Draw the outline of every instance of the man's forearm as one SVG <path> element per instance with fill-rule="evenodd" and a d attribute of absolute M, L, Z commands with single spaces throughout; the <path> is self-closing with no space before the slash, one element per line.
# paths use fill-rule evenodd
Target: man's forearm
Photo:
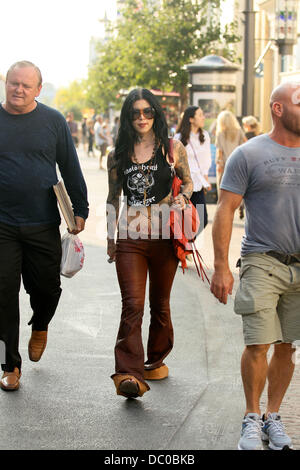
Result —
<path fill-rule="evenodd" d="M 223 270 L 229 269 L 228 260 L 229 247 L 231 238 L 234 212 L 230 207 L 220 204 L 217 209 L 214 220 L 212 229 L 212 233 L 214 248 L 214 256 L 215 260 L 214 262 L 215 270 Z"/>

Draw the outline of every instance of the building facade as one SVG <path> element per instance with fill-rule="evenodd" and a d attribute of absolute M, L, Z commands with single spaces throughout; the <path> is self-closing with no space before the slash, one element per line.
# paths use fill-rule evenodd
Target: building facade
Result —
<path fill-rule="evenodd" d="M 269 100 L 272 90 L 281 83 L 288 80 L 300 82 L 300 34 L 300 1 L 290 0 L 253 0 L 253 2 L 229 0 L 224 0 L 222 10 L 224 24 L 235 19 L 238 24 L 238 33 L 242 38 L 240 43 L 236 45 L 237 53 L 242 59 L 242 64 L 240 72 L 238 72 L 236 96 L 236 113 L 239 118 L 243 115 L 243 88 L 245 81 L 245 46 L 249 46 L 251 38 L 245 36 L 245 13 L 250 3 L 253 3 L 252 8 L 255 19 L 254 36 L 254 62 L 253 73 L 254 77 L 253 108 L 253 114 L 259 119 L 263 132 L 268 132 L 271 128 L 272 124 L 269 105 Z M 286 50 L 287 54 L 282 54 L 282 48 L 280 44 L 284 35 L 288 35 L 288 41 L 293 44 Z"/>
<path fill-rule="evenodd" d="M 255 18 L 255 58 L 257 66 L 255 73 L 254 113 L 260 120 L 263 132 L 268 132 L 272 125 L 269 104 L 269 100 L 272 89 L 281 83 L 287 81 L 296 81 L 300 82 L 300 47 L 299 34 L 300 2 L 285 0 L 254 0 Z M 291 34 L 291 42 L 296 42 L 289 49 L 287 54 L 283 53 L 280 47 L 280 43 L 284 33 L 284 26 L 288 29 L 287 36 Z"/>

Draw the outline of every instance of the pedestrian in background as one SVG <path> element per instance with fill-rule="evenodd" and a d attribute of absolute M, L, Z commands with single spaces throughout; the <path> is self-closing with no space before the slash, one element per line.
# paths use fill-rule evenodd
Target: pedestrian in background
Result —
<path fill-rule="evenodd" d="M 93 157 L 95 156 L 94 151 L 94 134 L 95 136 L 94 127 L 94 122 L 92 119 L 88 119 L 87 122 L 87 128 L 88 146 L 88 157 L 89 157 L 91 153 Z"/>
<path fill-rule="evenodd" d="M 106 154 L 106 152 L 108 144 L 104 128 L 104 121 L 101 115 L 97 115 L 96 117 L 96 121 L 94 127 L 94 133 L 95 143 L 97 150 L 99 150 L 100 154 L 99 159 L 99 169 L 103 169 L 104 168 L 102 163 L 103 159 Z"/>
<path fill-rule="evenodd" d="M 113 146 L 115 147 L 120 123 L 120 121 L 119 117 L 115 117 L 114 122 L 114 124 L 112 129 L 112 133 Z"/>
<path fill-rule="evenodd" d="M 245 135 L 248 140 L 261 134 L 260 125 L 257 119 L 253 116 L 247 116 L 242 119 L 243 128 L 245 132 Z"/>
<path fill-rule="evenodd" d="M 154 95 L 147 89 L 135 89 L 130 92 L 125 100 L 121 111 L 119 131 L 115 149 L 108 156 L 109 193 L 107 200 L 108 214 L 111 206 L 115 209 L 114 217 L 108 218 L 108 245 L 107 252 L 111 261 L 116 261 L 116 267 L 122 298 L 122 314 L 115 349 L 115 373 L 112 377 L 118 394 L 128 397 L 142 396 L 149 388 L 146 380 L 159 380 L 168 376 L 168 368 L 163 361 L 173 348 L 173 330 L 170 309 L 170 294 L 178 263 L 171 240 L 164 237 L 161 226 L 157 238 L 152 238 L 152 227 L 159 217 L 155 220 L 153 208 L 171 205 L 175 208 L 184 209 L 187 200 L 191 197 L 193 188 L 185 149 L 179 140 L 174 142 L 174 156 L 175 170 L 182 180 L 184 193 L 173 199 L 171 192 L 174 170 L 168 159 L 169 144 L 167 123 L 162 108 Z M 147 360 L 145 361 L 141 330 L 145 299 L 145 291 L 148 271 L 149 277 L 150 323 L 147 350 Z M 119 212 L 120 197 L 122 190 L 126 199 L 125 210 L 129 212 L 125 220 L 127 236 L 117 237 L 116 244 L 114 238 Z M 140 232 L 130 230 L 137 218 L 141 226 L 141 218 L 145 222 Z"/>
<path fill-rule="evenodd" d="M 56 310 L 61 293 L 60 281 L 61 241 L 59 228 L 60 218 L 53 186 L 57 181 L 56 164 L 58 166 L 73 205 L 77 228 L 72 233 L 78 233 L 83 230 L 88 213 L 87 191 L 72 138 L 65 118 L 57 111 L 36 101 L 42 87 L 42 78 L 40 70 L 32 62 L 23 61 L 13 64 L 7 72 L 6 81 L 6 100 L 0 107 L 0 302 L 0 338 L 6 345 L 6 362 L 2 366 L 3 374 L 0 385 L 3 390 L 10 391 L 19 389 L 22 362 L 19 350 L 19 292 L 21 279 L 29 296 L 33 315 L 29 323 L 32 327 L 32 332 L 28 347 L 29 359 L 35 362 L 39 361 L 46 346 L 48 326 Z"/>
<path fill-rule="evenodd" d="M 111 133 L 110 124 L 108 119 L 105 119 L 103 122 L 103 132 L 105 136 L 107 145 L 105 151 L 105 156 L 111 150 L 113 145 L 113 141 Z"/>
<path fill-rule="evenodd" d="M 78 139 L 78 126 L 76 122 L 74 120 L 74 114 L 71 112 L 69 112 L 66 117 L 66 120 L 69 127 L 70 131 L 75 147 L 78 147 L 79 140 Z"/>
<path fill-rule="evenodd" d="M 84 116 L 81 122 L 81 137 L 84 151 L 86 151 L 87 135 L 87 116 Z"/>
<path fill-rule="evenodd" d="M 207 226 L 208 219 L 205 196 L 205 192 L 211 190 L 211 185 L 208 179 L 208 172 L 211 165 L 211 155 L 210 138 L 208 133 L 204 128 L 205 117 L 201 108 L 196 106 L 190 106 L 185 111 L 177 129 L 177 133 L 174 137 L 174 139 L 180 140 L 185 147 L 187 153 L 189 166 L 193 183 L 193 193 L 191 199 L 199 214 L 200 224 L 199 230 L 197 235 Z"/>
<path fill-rule="evenodd" d="M 216 147 L 216 170 L 217 190 L 219 196 L 219 190 L 226 161 L 235 148 L 243 143 L 247 140 L 244 133 L 239 124 L 236 118 L 232 112 L 228 110 L 224 110 L 219 114 L 217 118 L 216 129 L 216 139 L 215 143 Z"/>
<path fill-rule="evenodd" d="M 245 346 L 241 362 L 241 370 L 246 402 L 246 407 L 238 449 L 245 450 L 262 450 L 262 439 L 269 442 L 269 448 L 276 450 L 292 448 L 291 440 L 285 431 L 279 412 L 280 407 L 293 375 L 295 365 L 293 356 L 300 333 L 300 203 L 299 199 L 300 141 L 300 113 L 299 104 L 300 84 L 286 83 L 276 88 L 272 93 L 270 101 L 273 124 L 271 132 L 252 139 L 234 151 L 228 160 L 221 184 L 220 196 L 213 226 L 213 236 L 215 256 L 215 270 L 211 283 L 211 290 L 221 303 L 227 304 L 227 295 L 232 293 L 233 279 L 228 262 L 228 254 L 234 213 L 244 197 L 247 214 L 245 233 L 242 243 L 240 266 L 240 283 L 235 297 L 234 310 L 242 317 Z M 268 380 L 268 397 L 265 412 L 261 417 L 260 400 L 267 378 Z M 267 352 L 274 345 L 273 356 L 268 364 Z"/>

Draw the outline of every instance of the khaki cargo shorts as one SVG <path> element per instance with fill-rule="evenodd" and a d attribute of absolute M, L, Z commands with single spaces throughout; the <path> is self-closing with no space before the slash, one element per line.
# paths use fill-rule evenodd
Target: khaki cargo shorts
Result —
<path fill-rule="evenodd" d="M 280 342 L 292 343 L 300 340 L 300 263 L 295 263 L 287 266 L 271 256 L 264 254 L 249 254 L 241 258 L 240 277 L 240 283 L 235 298 L 234 307 L 235 313 L 242 315 L 245 345 L 268 344 Z"/>

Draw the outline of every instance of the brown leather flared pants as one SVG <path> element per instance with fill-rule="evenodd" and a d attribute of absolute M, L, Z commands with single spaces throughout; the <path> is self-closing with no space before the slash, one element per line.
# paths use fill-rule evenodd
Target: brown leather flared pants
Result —
<path fill-rule="evenodd" d="M 149 277 L 150 326 L 147 347 L 147 364 L 152 368 L 160 367 L 164 359 L 170 352 L 173 346 L 173 330 L 170 312 L 170 294 L 178 263 L 170 240 L 139 240 L 126 239 L 117 241 L 116 266 L 122 299 L 122 314 L 115 349 L 115 374 L 131 374 L 144 384 L 144 350 L 142 340 L 142 322 L 144 310 L 146 284 L 148 271 Z"/>

